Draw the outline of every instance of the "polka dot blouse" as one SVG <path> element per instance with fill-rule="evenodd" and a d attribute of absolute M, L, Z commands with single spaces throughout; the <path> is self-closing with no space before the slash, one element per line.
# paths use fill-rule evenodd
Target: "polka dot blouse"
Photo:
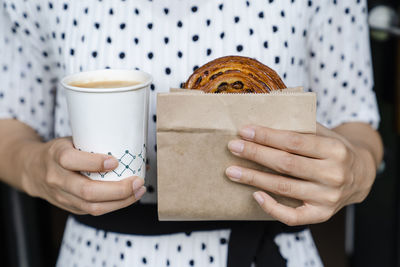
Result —
<path fill-rule="evenodd" d="M 329 0 L 323 1 L 301 0 L 202 0 L 144 0 L 86 1 L 50 0 L 46 1 L 0 0 L 0 118 L 15 118 L 31 126 L 46 140 L 56 137 L 71 135 L 64 92 L 59 84 L 60 79 L 70 73 L 106 68 L 129 69 L 138 69 L 151 73 L 154 78 L 150 94 L 148 149 L 147 154 L 150 167 L 146 179 L 148 193 L 142 198 L 142 202 L 156 203 L 156 93 L 168 91 L 170 87 L 179 87 L 196 68 L 215 58 L 228 55 L 241 55 L 255 58 L 274 69 L 288 86 L 304 86 L 305 90 L 317 92 L 317 121 L 330 128 L 345 122 L 358 121 L 378 126 L 379 116 L 374 92 L 365 0 Z"/>
<path fill-rule="evenodd" d="M 275 69 L 288 86 L 304 86 L 306 90 L 317 92 L 318 98 L 317 120 L 328 127 L 334 127 L 344 122 L 361 121 L 377 126 L 379 120 L 373 85 L 365 1 L 350 0 L 308 1 L 304 0 L 278 1 L 269 0 L 247 1 L 242 0 L 228 1 L 162 0 L 144 1 L 11 1 L 1 0 L 0 33 L 0 118 L 14 117 L 30 125 L 47 140 L 54 137 L 71 135 L 64 92 L 58 82 L 64 75 L 76 72 L 106 68 L 138 69 L 151 73 L 154 77 L 154 82 L 151 86 L 149 123 L 148 156 L 150 167 L 147 179 L 149 193 L 144 196 L 143 201 L 155 201 L 156 183 L 156 93 L 168 91 L 170 87 L 179 87 L 197 67 L 217 57 L 234 54 L 253 57 Z"/>

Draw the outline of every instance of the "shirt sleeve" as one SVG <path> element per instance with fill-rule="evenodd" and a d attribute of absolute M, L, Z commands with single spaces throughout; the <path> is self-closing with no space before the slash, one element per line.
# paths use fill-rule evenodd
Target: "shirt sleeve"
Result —
<path fill-rule="evenodd" d="M 380 121 L 376 98 L 373 88 L 373 77 L 367 18 L 367 9 L 366 0 L 354 0 L 350 1 L 342 0 L 329 0 L 317 7 L 311 12 L 315 12 L 312 21 L 312 26 L 308 38 L 308 58 L 310 90 L 317 92 L 317 121 L 327 127 L 332 128 L 347 122 L 361 122 L 368 123 L 376 129 Z"/>
<path fill-rule="evenodd" d="M 37 18 L 25 18 L 21 11 L 0 0 L 0 108 L 0 119 L 14 118 L 30 126 L 45 140 L 50 139 L 53 135 L 53 127 L 55 90 L 57 81 L 54 77 L 51 64 L 49 59 L 51 55 L 50 51 L 46 49 L 46 36 L 41 34 L 39 30 L 41 26 Z"/>

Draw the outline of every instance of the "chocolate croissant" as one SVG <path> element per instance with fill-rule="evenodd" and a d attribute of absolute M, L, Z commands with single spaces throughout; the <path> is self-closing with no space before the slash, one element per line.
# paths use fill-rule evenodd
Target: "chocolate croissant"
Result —
<path fill-rule="evenodd" d="M 218 58 L 202 66 L 194 71 L 184 85 L 184 88 L 189 89 L 195 89 L 202 90 L 207 93 L 270 93 L 272 90 L 285 89 L 285 85 L 276 72 L 270 68 L 256 60 L 251 58 L 239 56 L 227 56 L 225 57 Z"/>

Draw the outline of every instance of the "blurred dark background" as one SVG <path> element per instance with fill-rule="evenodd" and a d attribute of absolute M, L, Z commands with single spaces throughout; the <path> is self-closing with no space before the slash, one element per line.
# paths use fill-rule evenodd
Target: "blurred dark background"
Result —
<path fill-rule="evenodd" d="M 400 30 L 383 26 L 380 31 L 371 30 L 371 43 L 375 80 L 375 90 L 377 95 L 381 116 L 380 132 L 383 138 L 385 150 L 384 162 L 378 173 L 376 181 L 370 194 L 364 202 L 344 209 L 326 223 L 312 226 L 311 228 L 325 266 L 346 267 L 400 266 L 400 198 L 400 184 L 397 178 L 399 173 L 400 131 Z M 43 267 L 55 265 L 67 214 L 44 201 L 26 196 L 0 183 L 0 266 Z M 386 16 L 390 15 L 388 9 L 378 7 L 382 5 L 392 8 L 392 15 L 400 16 L 400 2 L 396 0 L 376 1 L 369 1 L 370 14 L 377 10 L 374 19 L 378 26 L 387 23 Z M 391 24 L 397 24 L 394 18 Z"/>

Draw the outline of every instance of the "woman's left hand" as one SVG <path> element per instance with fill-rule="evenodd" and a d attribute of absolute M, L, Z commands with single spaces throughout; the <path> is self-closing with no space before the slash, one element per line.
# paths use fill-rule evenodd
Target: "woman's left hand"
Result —
<path fill-rule="evenodd" d="M 370 151 L 359 145 L 353 144 L 341 135 L 318 124 L 316 135 L 299 133 L 256 126 L 248 126 L 240 130 L 240 135 L 244 140 L 231 140 L 228 145 L 229 150 L 236 156 L 253 161 L 284 175 L 273 174 L 236 166 L 231 166 L 226 169 L 227 176 L 233 181 L 254 186 L 266 191 L 276 194 L 301 200 L 304 204 L 296 208 L 289 207 L 279 203 L 264 191 L 257 191 L 253 195 L 264 211 L 276 219 L 290 226 L 317 223 L 326 221 L 344 206 L 363 201 L 368 194 L 374 181 L 376 172 L 376 164 Z"/>

